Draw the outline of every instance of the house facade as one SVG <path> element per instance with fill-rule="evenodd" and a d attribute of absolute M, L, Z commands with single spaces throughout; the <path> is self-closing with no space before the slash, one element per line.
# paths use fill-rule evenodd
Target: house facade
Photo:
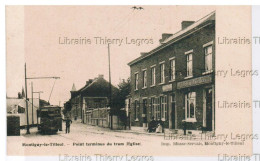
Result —
<path fill-rule="evenodd" d="M 6 97 L 7 114 L 10 115 L 15 115 L 20 117 L 20 125 L 21 127 L 25 127 L 27 124 L 27 116 L 26 103 L 26 99 L 24 98 Z M 37 125 L 38 121 L 37 120 L 37 110 L 41 107 L 40 104 L 42 101 L 37 98 L 33 98 L 33 105 L 32 102 L 32 98 L 29 98 L 27 102 L 28 104 L 28 112 L 29 124 L 30 126 L 34 126 Z"/>
<path fill-rule="evenodd" d="M 78 90 L 76 90 L 74 83 L 71 92 L 70 90 L 71 96 L 71 97 L 69 101 L 65 103 L 65 107 L 66 109 L 66 105 L 70 104 L 71 108 L 72 109 L 68 109 L 69 113 L 68 115 L 75 120 L 80 119 L 82 120 L 82 123 L 86 123 L 86 120 L 88 120 L 87 115 L 88 111 L 101 108 L 107 108 L 109 101 L 109 97 L 110 93 L 109 88 L 109 82 L 104 79 L 103 75 L 99 75 L 99 76 L 93 79 L 88 79 L 90 80 L 86 81 L 86 85 Z M 115 93 L 119 91 L 116 87 L 112 86 L 112 93 Z"/>
<path fill-rule="evenodd" d="M 183 129 L 184 125 L 188 130 L 201 130 L 214 131 L 215 125 L 215 109 L 214 105 L 215 89 L 215 78 L 214 74 L 215 68 L 215 11 L 195 22 L 191 21 L 182 21 L 182 30 L 174 34 L 163 34 L 159 46 L 147 53 L 141 53 L 141 56 L 132 61 L 128 64 L 131 70 L 131 89 L 130 114 L 132 126 L 141 126 L 146 127 L 153 117 L 157 120 L 163 121 L 164 127 L 172 129 Z"/>

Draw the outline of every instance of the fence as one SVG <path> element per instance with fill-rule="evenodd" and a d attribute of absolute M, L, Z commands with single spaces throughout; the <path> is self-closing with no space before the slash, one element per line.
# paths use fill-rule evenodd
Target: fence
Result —
<path fill-rule="evenodd" d="M 97 108 L 99 109 L 88 110 L 85 115 L 84 118 L 84 123 L 95 126 L 103 127 L 107 128 L 110 127 L 111 122 L 111 118 L 109 114 L 109 111 L 111 111 L 107 108 Z M 113 129 L 115 129 L 120 130 L 125 129 L 125 125 L 123 120 L 122 120 L 117 116 L 113 116 L 112 120 L 113 122 Z"/>

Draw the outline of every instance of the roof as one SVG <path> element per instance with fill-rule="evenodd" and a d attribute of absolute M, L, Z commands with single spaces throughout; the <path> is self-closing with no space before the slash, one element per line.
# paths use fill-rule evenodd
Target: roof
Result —
<path fill-rule="evenodd" d="M 98 78 L 95 78 L 94 81 L 93 79 L 91 83 L 87 82 L 89 83 L 85 85 L 85 86 L 78 90 L 78 91 L 82 91 L 90 87 L 97 82 Z"/>
<path fill-rule="evenodd" d="M 8 97 L 6 100 L 7 112 L 9 112 L 14 108 L 16 107 L 14 106 L 19 106 L 25 108 L 26 108 L 26 99 L 24 98 L 12 98 Z M 33 106 L 36 108 L 39 108 L 39 103 L 38 98 L 34 98 L 34 102 Z M 30 98 L 28 102 L 27 100 L 28 104 L 28 107 L 31 107 L 32 105 L 32 99 Z"/>
<path fill-rule="evenodd" d="M 60 106 L 54 105 L 49 105 L 45 106 L 40 108 L 62 108 Z"/>
<path fill-rule="evenodd" d="M 204 24 L 207 24 L 207 22 L 211 22 L 215 20 L 215 11 L 214 11 L 209 14 L 195 22 L 186 28 L 183 29 L 177 32 L 162 42 L 161 43 L 160 45 L 149 52 L 145 54 L 144 54 L 130 62 L 127 64 L 130 66 L 144 59 L 145 58 L 150 56 L 154 54 L 165 47 L 174 43 L 178 41 L 179 41 L 195 31 L 200 27 L 205 27 Z"/>
<path fill-rule="evenodd" d="M 106 85 L 110 83 L 101 76 L 100 76 L 98 77 L 97 77 L 93 79 L 91 79 L 91 82 L 87 81 L 85 85 L 86 86 L 84 86 L 78 90 L 74 92 L 77 94 L 76 95 L 72 97 L 74 97 L 78 94 L 77 93 L 79 93 L 86 90 L 91 88 L 92 87 L 94 88 L 98 86 L 102 89 L 108 88 L 108 85 Z M 111 86 L 113 90 L 118 89 L 118 88 L 114 86 L 111 83 Z"/>

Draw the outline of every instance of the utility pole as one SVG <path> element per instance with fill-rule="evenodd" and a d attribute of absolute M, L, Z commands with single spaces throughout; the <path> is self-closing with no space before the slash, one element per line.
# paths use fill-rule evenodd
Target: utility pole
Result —
<path fill-rule="evenodd" d="M 31 86 L 32 98 L 32 125 L 34 125 L 34 121 L 33 112 L 34 114 L 33 108 L 34 104 L 33 106 L 33 82 L 31 82 Z"/>
<path fill-rule="evenodd" d="M 30 134 L 29 125 L 29 120 L 28 107 L 28 103 L 27 100 L 28 102 L 27 98 L 28 100 L 27 96 L 28 98 L 27 93 L 27 83 L 26 70 L 26 62 L 25 64 L 25 87 L 26 101 L 26 105 L 27 119 L 27 130 L 26 134 Z"/>
<path fill-rule="evenodd" d="M 27 130 L 26 134 L 30 134 L 29 119 L 28 105 L 28 101 L 27 86 L 27 79 L 60 79 L 60 77 L 27 77 L 26 70 L 26 62 L 25 64 L 25 85 L 26 101 L 26 108 L 27 116 L 26 114 L 27 118 Z M 32 105 L 32 110 L 33 108 L 33 103 Z M 33 122 L 33 118 L 32 119 L 32 124 Z M 32 98 L 33 100 L 33 95 Z M 33 116 L 33 114 L 31 115 Z M 32 88 L 33 90 L 33 87 Z"/>
<path fill-rule="evenodd" d="M 110 112 L 111 124 L 110 128 L 113 129 L 113 116 L 111 112 L 112 112 L 112 106 L 111 108 L 112 102 L 111 104 L 112 100 L 112 89 L 111 80 L 111 76 L 110 61 L 110 44 L 108 44 L 108 56 L 109 70 L 109 102 Z"/>

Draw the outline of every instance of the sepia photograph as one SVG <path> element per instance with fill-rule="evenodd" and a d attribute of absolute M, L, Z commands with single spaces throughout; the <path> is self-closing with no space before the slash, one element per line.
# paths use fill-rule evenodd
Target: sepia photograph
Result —
<path fill-rule="evenodd" d="M 244 57 L 251 52 L 250 42 L 251 38 L 251 8 L 247 6 L 151 6 L 128 5 L 130 6 L 6 6 L 6 108 L 7 130 L 7 155 L 12 156 L 59 156 L 60 160 L 65 161 L 77 156 L 82 160 L 91 160 L 90 156 L 95 156 L 99 161 L 115 160 L 114 156 L 123 156 L 128 160 L 153 160 L 152 156 L 216 156 L 225 157 L 239 153 L 246 155 L 252 155 L 252 140 L 258 136 L 252 135 L 252 114 L 251 101 L 252 97 L 251 78 L 257 71 L 252 71 L 250 57 Z"/>

